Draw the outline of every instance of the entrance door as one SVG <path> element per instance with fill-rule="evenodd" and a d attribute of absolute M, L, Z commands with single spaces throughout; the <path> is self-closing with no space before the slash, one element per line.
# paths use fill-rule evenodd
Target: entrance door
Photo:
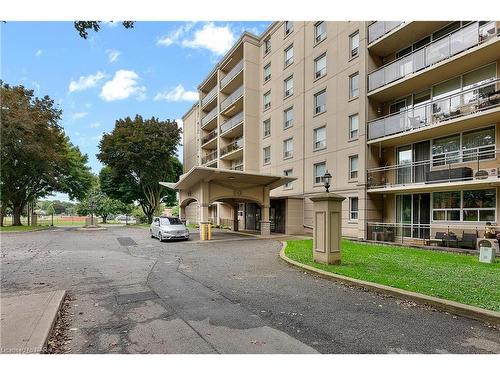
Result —
<path fill-rule="evenodd" d="M 247 203 L 245 209 L 245 229 L 249 230 L 258 231 L 260 230 L 261 212 L 261 208 L 255 203 Z"/>
<path fill-rule="evenodd" d="M 413 160 L 414 164 L 413 171 L 413 182 L 425 182 L 426 178 L 426 175 L 430 168 L 430 162 L 428 162 L 430 159 L 430 141 L 425 141 L 423 142 L 415 143 L 413 146 Z"/>
<path fill-rule="evenodd" d="M 286 203 L 284 199 L 273 199 L 270 203 L 270 218 L 271 230 L 272 232 L 285 233 L 285 217 Z"/>
<path fill-rule="evenodd" d="M 424 239 L 429 238 L 430 234 L 430 193 L 424 193 L 422 194 L 413 194 L 413 230 L 412 237 L 417 238 Z"/>

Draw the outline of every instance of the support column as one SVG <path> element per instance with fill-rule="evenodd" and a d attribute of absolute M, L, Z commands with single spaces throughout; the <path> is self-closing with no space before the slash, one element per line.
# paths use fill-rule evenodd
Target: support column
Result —
<path fill-rule="evenodd" d="M 199 204 L 200 206 L 200 240 L 211 240 L 211 226 L 209 218 L 209 198 L 208 183 L 202 180 L 201 185 L 201 200 Z"/>
<path fill-rule="evenodd" d="M 263 189 L 263 204 L 261 208 L 261 235 L 264 236 L 269 236 L 271 232 L 270 229 L 271 229 L 269 212 L 270 204 L 270 199 L 269 194 L 270 192 L 269 187 L 265 186 Z"/>
<path fill-rule="evenodd" d="M 309 198 L 313 201 L 314 228 L 313 231 L 313 258 L 315 262 L 327 264 L 339 264 L 341 260 L 342 215 L 342 201 L 346 198 L 333 193 L 319 193 Z"/>
<path fill-rule="evenodd" d="M 179 209 L 179 219 L 184 222 L 186 222 L 186 206 L 180 206 Z"/>

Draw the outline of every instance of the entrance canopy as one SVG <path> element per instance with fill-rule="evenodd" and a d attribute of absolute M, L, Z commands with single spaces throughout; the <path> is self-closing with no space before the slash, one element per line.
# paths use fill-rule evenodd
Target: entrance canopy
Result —
<path fill-rule="evenodd" d="M 181 216 L 184 207 L 195 201 L 198 202 L 201 209 L 201 218 L 200 222 L 208 222 L 208 206 L 214 202 L 225 202 L 234 205 L 240 202 L 254 202 L 258 204 L 262 207 L 262 222 L 263 226 L 267 228 L 269 221 L 269 211 L 270 201 L 269 194 L 271 190 L 296 180 L 296 177 L 289 177 L 281 175 L 273 175 L 240 171 L 210 168 L 206 167 L 197 166 L 181 176 L 177 183 L 162 182 L 159 184 L 178 191 L 180 196 Z"/>

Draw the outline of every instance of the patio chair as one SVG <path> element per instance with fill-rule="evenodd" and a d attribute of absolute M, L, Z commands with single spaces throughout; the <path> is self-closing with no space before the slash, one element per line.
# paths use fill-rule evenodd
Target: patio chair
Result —
<path fill-rule="evenodd" d="M 477 239 L 478 237 L 476 233 L 463 233 L 462 237 L 459 241 L 459 247 L 462 248 L 472 249 L 476 250 Z"/>
<path fill-rule="evenodd" d="M 447 236 L 446 232 L 436 232 L 434 238 L 430 238 L 428 241 L 429 245 L 430 245 L 433 243 L 444 245 L 446 240 L 447 240 Z"/>

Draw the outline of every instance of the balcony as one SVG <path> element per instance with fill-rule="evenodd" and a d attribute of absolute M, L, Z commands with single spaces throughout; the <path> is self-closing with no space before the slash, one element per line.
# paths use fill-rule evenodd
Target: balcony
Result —
<path fill-rule="evenodd" d="M 411 53 L 385 65 L 378 69 L 368 74 L 368 88 L 369 94 L 373 91 L 400 80 L 406 77 L 454 56 L 462 52 L 491 40 L 497 37 L 498 33 L 495 20 L 481 26 L 476 22 L 467 25 L 458 30 L 432 42 L 416 50 Z"/>
<path fill-rule="evenodd" d="M 229 84 L 231 80 L 235 77 L 243 70 L 244 66 L 244 62 L 245 61 L 241 60 L 229 71 L 225 77 L 221 79 L 220 84 L 220 88 L 222 89 L 228 84 Z"/>
<path fill-rule="evenodd" d="M 212 122 L 217 116 L 218 111 L 216 106 L 214 109 L 209 112 L 206 116 L 202 118 L 201 123 L 201 127 L 203 128 L 208 124 Z"/>
<path fill-rule="evenodd" d="M 410 162 L 368 169 L 367 174 L 367 187 L 370 192 L 378 192 L 385 193 L 391 191 L 395 192 L 408 190 L 423 191 L 432 191 L 438 188 L 459 185 L 464 186 L 471 185 L 475 187 L 482 186 L 500 185 L 500 177 L 499 172 L 500 162 L 499 158 L 500 150 L 495 150 L 495 145 L 488 145 L 475 148 L 454 151 L 441 154 L 433 155 L 431 160 Z"/>
<path fill-rule="evenodd" d="M 201 138 L 201 142 L 202 146 L 208 146 L 207 144 L 212 141 L 216 139 L 217 135 L 217 130 L 213 130 L 203 137 Z M 211 146 L 210 148 L 212 148 Z"/>
<path fill-rule="evenodd" d="M 228 108 L 234 103 L 241 97 L 242 97 L 244 92 L 244 89 L 243 85 L 239 87 L 220 104 L 220 108 L 221 112 L 226 110 Z"/>
<path fill-rule="evenodd" d="M 203 108 L 208 104 L 215 98 L 218 91 L 217 85 L 203 98 L 201 102 L 202 108 Z"/>
<path fill-rule="evenodd" d="M 227 132 L 243 122 L 243 111 L 238 113 L 225 122 L 220 126 L 220 133 L 222 134 Z"/>
<path fill-rule="evenodd" d="M 405 22 L 406 21 L 376 21 L 368 26 L 368 45 L 379 39 L 393 30 Z"/>
<path fill-rule="evenodd" d="M 209 153 L 203 157 L 202 158 L 202 165 L 208 164 L 214 161 L 216 161 L 217 157 L 217 152 L 216 150 L 214 151 Z"/>
<path fill-rule="evenodd" d="M 243 138 L 238 138 L 226 146 L 220 149 L 220 152 L 221 158 L 234 152 L 238 150 L 242 150 L 243 146 Z M 231 158 L 226 158 L 229 159 Z"/>
<path fill-rule="evenodd" d="M 427 127 L 440 125 L 448 121 L 473 114 L 477 116 L 499 106 L 500 104 L 500 79 L 495 79 L 459 93 L 453 94 L 446 97 L 433 100 L 428 103 L 421 105 L 376 119 L 368 122 L 368 140 L 370 141 Z"/>

